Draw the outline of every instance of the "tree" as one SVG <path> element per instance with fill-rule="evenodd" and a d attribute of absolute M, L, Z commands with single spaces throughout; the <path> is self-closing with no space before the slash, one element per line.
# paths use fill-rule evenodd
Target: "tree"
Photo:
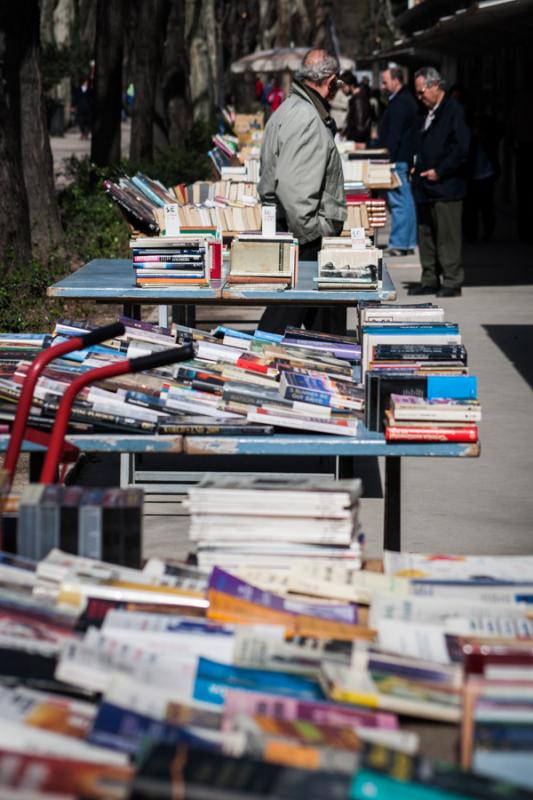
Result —
<path fill-rule="evenodd" d="M 172 0 L 168 19 L 163 59 L 161 79 L 159 83 L 161 90 L 155 109 L 160 109 L 164 119 L 164 128 L 163 132 L 167 145 L 176 146 L 181 143 L 191 127 L 190 109 L 191 101 L 189 83 L 189 60 L 185 40 L 185 0 Z"/>
<path fill-rule="evenodd" d="M 3 4 L 0 14 L 0 27 L 5 44 L 3 56 L 3 72 L 0 89 L 0 213 L 2 220 L 0 227 L 0 257 L 13 263 L 24 264 L 32 258 L 32 244 L 36 254 L 46 257 L 62 236 L 53 180 L 53 167 L 49 141 L 46 127 L 39 57 L 39 8 L 37 0 L 29 0 L 23 7 Z"/>
<path fill-rule="evenodd" d="M 123 38 L 125 19 L 125 0 L 98 0 L 97 7 L 94 98 L 93 96 L 93 131 L 91 145 L 91 160 L 99 166 L 106 166 L 118 162 L 121 156 L 122 72 Z"/>
<path fill-rule="evenodd" d="M 154 0 L 150 2 L 139 2 L 134 51 L 133 83 L 135 88 L 135 102 L 132 115 L 130 158 L 136 164 L 154 158 L 154 127 L 157 85 L 163 56 L 169 10 L 169 6 L 166 0 Z"/>
<path fill-rule="evenodd" d="M 40 10 L 38 0 L 28 0 L 17 10 L 18 34 L 14 49 L 19 50 L 19 79 L 20 91 L 19 98 L 20 136 L 24 177 L 28 200 L 33 254 L 44 260 L 57 250 L 63 235 L 55 189 L 53 160 L 48 132 L 42 80 L 40 48 Z"/>

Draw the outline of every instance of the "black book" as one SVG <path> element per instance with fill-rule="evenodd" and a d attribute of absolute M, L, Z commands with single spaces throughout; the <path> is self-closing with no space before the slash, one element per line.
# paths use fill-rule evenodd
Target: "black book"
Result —
<path fill-rule="evenodd" d="M 142 536 L 143 514 L 143 503 L 144 493 L 142 489 L 134 488 L 120 489 L 119 505 L 122 519 L 122 525 L 119 546 L 119 565 L 140 569 L 142 562 Z"/>
<path fill-rule="evenodd" d="M 178 796 L 188 800 L 235 800 L 247 798 L 267 797 L 271 800 L 343 800 L 350 796 L 351 775 L 338 773 L 300 769 L 247 758 L 238 758 L 180 745 L 155 744 L 148 752 L 137 770 L 132 789 L 131 800 L 170 800 Z"/>
<path fill-rule="evenodd" d="M 71 554 L 78 554 L 79 550 L 78 536 L 79 518 L 79 510 L 81 498 L 83 494 L 83 488 L 76 486 L 68 486 L 64 488 L 61 506 L 60 523 L 60 549 Z"/>
<path fill-rule="evenodd" d="M 385 410 L 390 406 L 390 395 L 394 394 L 426 397 L 427 376 L 416 376 L 408 373 L 392 374 L 374 374 L 368 370 L 365 377 L 365 425 L 369 431 L 383 432 L 384 426 Z"/>
<path fill-rule="evenodd" d="M 161 434 L 188 435 L 225 435 L 229 436 L 254 435 L 271 435 L 274 430 L 273 426 L 256 424 L 221 423 L 214 421 L 210 422 L 198 423 L 175 420 L 173 421 L 163 421 L 158 424 L 157 432 Z"/>
<path fill-rule="evenodd" d="M 352 337 L 338 335 L 307 330 L 287 325 L 284 336 L 297 339 L 329 343 L 333 344 L 348 344 L 353 345 L 357 343 L 356 338 Z M 286 344 L 290 344 L 288 341 Z"/>
<path fill-rule="evenodd" d="M 454 361 L 467 365 L 467 353 L 464 345 L 443 345 L 411 344 L 378 344 L 374 346 L 373 361 L 378 361 L 382 360 L 387 361 L 391 360 L 404 361 Z"/>

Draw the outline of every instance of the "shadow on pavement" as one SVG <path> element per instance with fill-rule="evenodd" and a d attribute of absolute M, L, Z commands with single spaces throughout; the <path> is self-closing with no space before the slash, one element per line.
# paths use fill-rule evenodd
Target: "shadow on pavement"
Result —
<path fill-rule="evenodd" d="M 533 349 L 533 325 L 483 325 L 489 336 L 500 349 L 527 383 L 533 388 L 533 360 L 531 356 Z"/>

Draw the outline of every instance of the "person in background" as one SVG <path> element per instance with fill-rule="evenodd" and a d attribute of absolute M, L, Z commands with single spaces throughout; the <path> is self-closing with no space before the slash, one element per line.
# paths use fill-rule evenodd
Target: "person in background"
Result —
<path fill-rule="evenodd" d="M 421 282 L 411 287 L 408 293 L 414 295 L 436 294 L 440 297 L 452 297 L 461 295 L 463 272 L 461 261 L 461 223 L 463 200 L 466 193 L 465 167 L 469 149 L 470 137 L 462 106 L 446 94 L 443 81 L 438 71 L 432 67 L 424 67 L 415 73 L 415 92 L 427 111 L 416 134 L 415 155 L 412 184 L 414 197 L 417 204 L 418 233 L 422 271 Z"/>
<path fill-rule="evenodd" d="M 334 140 L 336 125 L 330 114 L 329 100 L 339 88 L 338 72 L 339 66 L 337 58 L 320 49 L 311 49 L 304 58 L 299 72 L 293 81 L 290 95 L 272 115 L 266 124 L 261 153 L 261 178 L 257 188 L 262 202 L 277 205 L 277 230 L 291 231 L 300 242 L 300 260 L 316 260 L 323 236 L 340 235 L 346 216 L 343 173 L 340 157 Z M 336 333 L 345 332 L 345 322 L 338 310 L 276 305 L 267 307 L 258 326 L 261 330 L 283 333 L 288 325 Z"/>
<path fill-rule="evenodd" d="M 266 101 L 270 108 L 271 112 L 275 112 L 279 107 L 284 100 L 285 96 L 280 84 L 279 78 L 274 78 L 271 86 L 269 90 L 266 94 Z"/>
<path fill-rule="evenodd" d="M 348 103 L 348 109 L 344 132 L 347 140 L 356 142 L 356 149 L 364 149 L 369 139 L 372 119 L 372 114 L 367 92 L 360 88 L 356 76 L 349 70 L 342 73 L 340 77 L 343 83 L 342 88 L 343 93 L 349 98 Z"/>
<path fill-rule="evenodd" d="M 261 103 L 262 101 L 264 89 L 264 84 L 259 75 L 257 75 L 255 79 L 255 96 L 257 101 Z"/>
<path fill-rule="evenodd" d="M 378 129 L 378 145 L 387 149 L 391 160 L 396 166 L 396 171 L 401 182 L 401 186 L 386 192 L 391 218 L 391 233 L 387 253 L 391 256 L 401 256 L 413 254 L 415 250 L 417 234 L 416 223 L 416 211 L 409 179 L 409 171 L 412 163 L 414 130 L 418 113 L 417 103 L 404 83 L 402 70 L 398 67 L 390 67 L 382 72 L 381 80 L 384 92 L 388 94 L 389 102 L 379 122 Z"/>
<path fill-rule="evenodd" d="M 81 84 L 75 93 L 73 104 L 75 111 L 76 121 L 80 127 L 80 139 L 88 139 L 91 128 L 92 118 L 92 92 L 88 78 L 84 78 Z"/>

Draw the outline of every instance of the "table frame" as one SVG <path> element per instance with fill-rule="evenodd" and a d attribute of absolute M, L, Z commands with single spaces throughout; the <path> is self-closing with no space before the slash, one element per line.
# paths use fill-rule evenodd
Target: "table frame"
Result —
<path fill-rule="evenodd" d="M 245 455 L 306 456 L 332 456 L 338 458 L 338 475 L 342 478 L 354 477 L 354 457 L 385 457 L 384 514 L 383 545 L 386 550 L 401 550 L 401 458 L 406 457 L 455 457 L 476 458 L 480 452 L 480 444 L 438 443 L 387 443 L 382 434 L 370 432 L 359 422 L 358 435 L 353 437 L 331 436 L 316 434 L 276 434 L 269 436 L 151 436 L 127 434 L 93 434 L 68 436 L 68 441 L 85 453 L 118 453 L 122 455 L 159 453 L 219 456 Z M 30 475 L 33 480 L 38 480 L 38 466 L 47 448 L 30 442 L 24 442 L 23 450 L 30 453 Z M 8 436 L 0 436 L 0 451 L 7 449 Z"/>

